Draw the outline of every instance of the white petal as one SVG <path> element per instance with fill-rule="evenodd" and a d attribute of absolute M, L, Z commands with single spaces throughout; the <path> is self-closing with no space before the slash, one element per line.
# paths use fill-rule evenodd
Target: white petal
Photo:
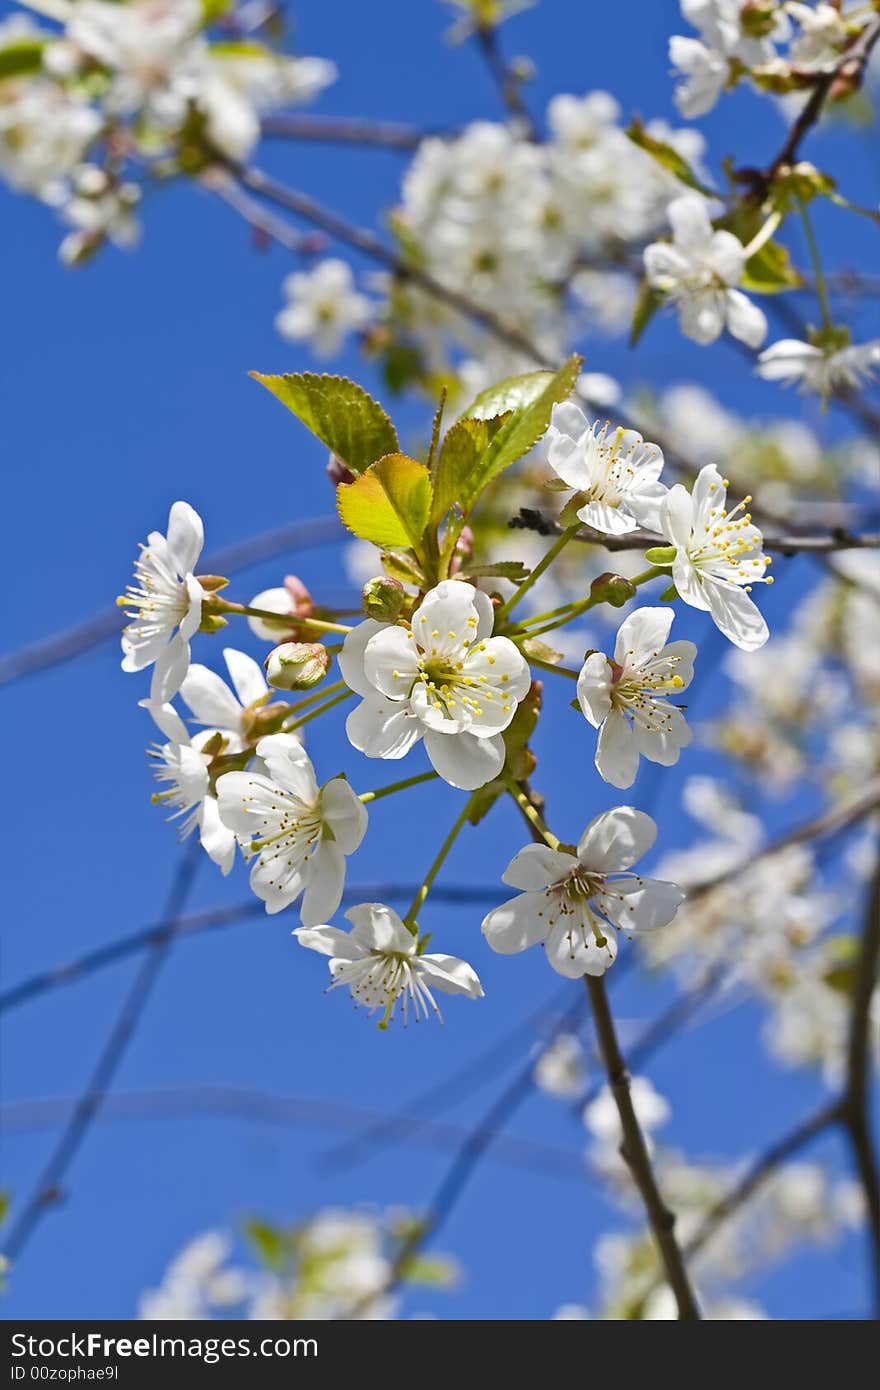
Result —
<path fill-rule="evenodd" d="M 689 258 L 700 259 L 705 255 L 713 240 L 713 231 L 706 202 L 701 196 L 695 193 L 688 193 L 674 200 L 667 209 L 667 216 L 673 231 L 675 243 Z"/>
<path fill-rule="evenodd" d="M 706 579 L 704 583 L 704 590 L 708 605 L 715 623 L 734 645 L 745 651 L 755 651 L 768 641 L 769 629 L 761 613 L 749 596 L 742 588 Z"/>
<path fill-rule="evenodd" d="M 405 756 L 421 736 L 423 731 L 419 721 L 398 705 L 373 691 L 371 697 L 365 698 L 357 708 L 351 712 L 346 721 L 346 733 L 353 747 L 372 758 L 399 759 Z"/>
<path fill-rule="evenodd" d="M 683 484 L 675 484 L 668 492 L 660 506 L 660 519 L 662 532 L 671 543 L 681 548 L 686 548 L 690 540 L 693 514 L 693 504 L 690 496 Z"/>
<path fill-rule="evenodd" d="M 643 607 L 632 612 L 621 625 L 616 638 L 614 660 L 623 667 L 629 664 L 643 666 L 645 662 L 658 654 L 665 647 L 674 616 L 672 607 Z"/>
<path fill-rule="evenodd" d="M 664 701 L 661 706 L 664 717 L 664 726 L 660 729 L 648 729 L 636 722 L 633 726 L 633 738 L 640 753 L 650 761 L 663 766 L 671 766 L 678 762 L 681 750 L 692 742 L 692 734 L 680 709 Z"/>
<path fill-rule="evenodd" d="M 442 778 L 451 785 L 464 790 L 473 790 L 484 785 L 500 774 L 504 765 L 505 751 L 502 735 L 479 738 L 469 733 L 444 734 L 429 730 L 425 734 L 425 747 L 432 765 Z"/>
<path fill-rule="evenodd" d="M 548 898 L 544 892 L 526 892 L 506 902 L 486 915 L 482 923 L 481 930 L 491 948 L 499 954 L 513 954 L 518 953 L 544 940 L 547 929 Z M 539 912 L 545 913 L 543 917 L 539 916 Z"/>
<path fill-rule="evenodd" d="M 612 709 L 602 726 L 598 737 L 594 763 L 603 780 L 621 790 L 633 785 L 638 769 L 639 749 L 629 722 L 618 710 Z"/>
<path fill-rule="evenodd" d="M 412 616 L 412 631 L 415 641 L 423 651 L 433 655 L 448 655 L 458 652 L 465 640 L 473 640 L 480 620 L 474 604 L 474 587 L 466 582 L 457 580 L 444 580 L 428 593 Z"/>
<path fill-rule="evenodd" d="M 301 945 L 325 955 L 346 960 L 358 958 L 363 954 L 358 950 L 353 954 L 350 949 L 351 939 L 349 933 L 326 924 L 310 928 L 296 928 L 292 933 Z"/>
<path fill-rule="evenodd" d="M 366 808 L 347 781 L 342 778 L 334 778 L 325 785 L 321 793 L 322 818 L 333 832 L 336 842 L 345 855 L 354 853 L 362 842 L 367 826 L 368 817 Z"/>
<path fill-rule="evenodd" d="M 578 862 L 574 856 L 566 852 L 553 850 L 544 845 L 534 843 L 526 846 L 513 858 L 502 876 L 503 881 L 510 886 L 525 891 L 542 889 L 559 882 L 578 867 Z"/>
<path fill-rule="evenodd" d="M 612 670 L 605 655 L 600 652 L 593 652 L 586 659 L 579 675 L 577 683 L 577 699 L 584 716 L 593 727 L 598 728 L 611 710 Z"/>
<path fill-rule="evenodd" d="M 578 856 L 583 866 L 600 874 L 629 868 L 653 846 L 657 833 L 656 824 L 650 816 L 631 807 L 621 806 L 602 813 L 593 819 L 582 836 L 578 846 Z"/>
<path fill-rule="evenodd" d="M 726 296 L 725 292 L 708 290 L 682 298 L 678 305 L 680 327 L 684 335 L 698 344 L 706 346 L 716 341 L 722 332 L 725 322 Z"/>
<path fill-rule="evenodd" d="M 204 536 L 203 523 L 197 512 L 186 502 L 178 501 L 173 504 L 170 510 L 167 534 L 168 549 L 180 575 L 185 575 L 193 571 L 203 546 Z"/>
<path fill-rule="evenodd" d="M 611 880 L 605 892 L 597 895 L 596 899 L 604 913 L 625 932 L 636 932 L 652 930 L 665 925 L 672 921 L 686 895 L 678 885 L 660 880 L 633 877 Z"/>
<path fill-rule="evenodd" d="M 364 669 L 364 654 L 366 646 L 372 637 L 390 625 L 368 619 L 354 627 L 344 640 L 342 649 L 338 655 L 338 662 L 343 679 L 350 689 L 363 697 L 375 694 L 374 688 L 367 679 Z"/>
<path fill-rule="evenodd" d="M 199 724 L 213 728 L 237 730 L 240 722 L 241 708 L 235 697 L 221 677 L 203 665 L 195 663 L 190 666 L 180 688 L 180 694 Z"/>
<path fill-rule="evenodd" d="M 373 688 L 388 698 L 399 701 L 408 697 L 411 686 L 418 676 L 418 659 L 413 639 L 403 627 L 392 625 L 373 635 L 367 644 L 364 654 L 364 670 L 367 680 Z"/>
<path fill-rule="evenodd" d="M 262 668 L 252 657 L 235 649 L 225 648 L 223 653 L 232 684 L 242 705 L 247 706 L 259 700 L 267 693 L 268 689 Z"/>
<path fill-rule="evenodd" d="M 260 592 L 252 598 L 249 606 L 269 612 L 278 612 L 280 616 L 292 614 L 293 602 L 291 594 L 285 587 L 276 587 Z M 257 636 L 266 641 L 278 643 L 292 624 L 293 618 L 289 624 L 272 624 L 262 619 L 247 617 L 247 624 Z"/>
<path fill-rule="evenodd" d="M 481 998 L 484 992 L 476 972 L 467 962 L 453 956 L 438 954 L 429 954 L 419 957 L 419 971 L 426 977 L 430 987 L 439 989 L 449 994 L 464 995 L 471 998 Z"/>
<path fill-rule="evenodd" d="M 340 846 L 328 840 L 322 840 L 308 859 L 303 872 L 305 888 L 300 908 L 301 921 L 305 927 L 315 927 L 333 916 L 341 902 L 345 877 L 345 859 Z"/>
<path fill-rule="evenodd" d="M 178 633 L 161 651 L 155 663 L 151 684 L 149 698 L 151 705 L 160 706 L 166 704 L 177 694 L 188 670 L 190 659 L 190 646 Z"/>
<path fill-rule="evenodd" d="M 759 347 L 765 339 L 768 329 L 767 320 L 762 310 L 739 290 L 729 290 L 726 297 L 726 312 L 727 326 L 732 336 L 742 341 L 753 349 Z"/>
<path fill-rule="evenodd" d="M 489 595 L 481 590 L 475 588 L 473 593 L 472 600 L 478 619 L 478 623 L 475 636 L 479 641 L 491 636 L 494 628 L 495 608 Z"/>
<path fill-rule="evenodd" d="M 318 787 L 312 763 L 299 740 L 294 734 L 280 733 L 264 737 L 256 744 L 256 751 L 267 767 L 270 777 L 282 788 L 292 794 L 307 806 L 315 806 L 318 800 Z"/>
<path fill-rule="evenodd" d="M 416 948 L 415 938 L 395 911 L 383 903 L 369 903 L 353 906 L 344 914 L 353 925 L 352 938 L 361 946 L 369 951 L 394 952 L 405 955 L 413 955 Z"/>
<path fill-rule="evenodd" d="M 187 744 L 191 741 L 189 734 L 180 716 L 170 703 L 156 707 L 151 705 L 149 699 L 145 699 L 138 702 L 140 707 L 146 709 L 159 729 L 172 743 L 181 744 Z"/>
<path fill-rule="evenodd" d="M 577 515 L 584 524 L 604 533 L 614 535 L 622 535 L 633 531 L 638 527 L 635 518 L 621 506 L 613 506 L 593 501 L 579 509 Z"/>
<path fill-rule="evenodd" d="M 217 800 L 209 795 L 202 803 L 200 811 L 200 838 L 202 846 L 211 859 L 220 867 L 222 873 L 225 877 L 231 870 L 234 864 L 236 841 L 233 832 L 221 822 Z"/>
<path fill-rule="evenodd" d="M 546 951 L 548 962 L 556 972 L 567 978 L 580 978 L 586 975 L 601 976 L 613 963 L 617 955 L 617 941 L 615 931 L 605 923 L 598 924 L 605 944 L 600 946 L 593 931 L 583 925 L 576 915 L 569 915 L 559 920 L 549 932 L 546 942 Z"/>

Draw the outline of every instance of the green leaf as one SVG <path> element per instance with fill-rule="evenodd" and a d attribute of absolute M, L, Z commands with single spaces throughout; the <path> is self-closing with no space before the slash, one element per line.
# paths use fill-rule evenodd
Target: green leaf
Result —
<path fill-rule="evenodd" d="M 434 503 L 431 520 L 439 522 L 456 502 L 463 506 L 462 500 L 468 490 L 468 480 L 492 440 L 509 416 L 502 416 L 491 419 L 461 419 L 449 428 L 445 436 L 434 470 Z"/>
<path fill-rule="evenodd" d="M 550 370 L 540 370 L 507 378 L 480 393 L 460 418 L 477 419 L 489 419 L 526 406 L 538 398 L 554 375 Z"/>
<path fill-rule="evenodd" d="M 42 56 L 46 41 L 38 39 L 22 39 L 0 49 L 0 80 L 11 77 L 24 75 L 38 71 L 42 64 Z"/>
<path fill-rule="evenodd" d="M 671 145 L 650 135 L 639 119 L 634 119 L 625 132 L 629 139 L 682 183 L 708 197 L 717 197 L 717 193 L 701 182 L 682 155 Z"/>
<path fill-rule="evenodd" d="M 455 1262 L 447 1257 L 415 1254 L 404 1259 L 400 1277 L 407 1283 L 442 1289 L 453 1289 L 460 1281 L 460 1271 Z"/>
<path fill-rule="evenodd" d="M 409 554 L 401 554 L 390 551 L 383 551 L 381 555 L 381 562 L 386 572 L 389 576 L 397 579 L 406 584 L 410 584 L 420 589 L 424 587 L 424 574 Z"/>
<path fill-rule="evenodd" d="M 563 653 L 559 652 L 538 638 L 531 638 L 521 643 L 522 652 L 527 658 L 553 665 L 559 664 L 563 659 Z"/>
<path fill-rule="evenodd" d="M 277 1270 L 283 1266 L 286 1253 L 286 1245 L 284 1234 L 277 1228 L 257 1219 L 245 1222 L 244 1232 L 261 1261 L 270 1269 Z"/>
<path fill-rule="evenodd" d="M 466 513 L 489 483 L 529 451 L 543 436 L 549 424 L 553 405 L 569 398 L 575 387 L 582 364 L 582 357 L 573 354 L 562 367 L 547 380 L 538 394 L 514 411 L 497 431 L 467 477 L 462 479 L 457 500 Z"/>
<path fill-rule="evenodd" d="M 399 447 L 396 431 L 385 411 L 365 390 L 347 378 L 309 373 L 272 376 L 251 371 L 251 376 L 278 398 L 304 425 L 354 473 L 362 473 L 379 458 L 395 453 Z"/>
<path fill-rule="evenodd" d="M 791 263 L 787 249 L 771 238 L 746 263 L 743 276 L 740 283 L 742 289 L 755 293 L 768 294 L 799 287 L 803 284 L 802 276 Z M 764 222 L 764 216 L 760 209 L 742 204 L 729 216 L 724 218 L 716 225 L 730 230 L 746 245 L 758 234 Z"/>
<path fill-rule="evenodd" d="M 630 329 L 629 344 L 631 348 L 637 344 L 649 323 L 663 303 L 664 296 L 652 287 L 646 280 L 642 280 L 636 297 Z"/>
<path fill-rule="evenodd" d="M 380 459 L 350 484 L 340 484 L 337 489 L 337 507 L 343 523 L 357 536 L 378 545 L 418 550 L 431 513 L 432 489 L 429 471 L 423 464 L 401 453 L 393 453 Z"/>
<path fill-rule="evenodd" d="M 521 561 L 513 560 L 463 566 L 459 574 L 470 578 L 479 577 L 495 577 L 507 579 L 515 583 L 522 583 L 528 576 L 530 572 L 527 566 Z"/>

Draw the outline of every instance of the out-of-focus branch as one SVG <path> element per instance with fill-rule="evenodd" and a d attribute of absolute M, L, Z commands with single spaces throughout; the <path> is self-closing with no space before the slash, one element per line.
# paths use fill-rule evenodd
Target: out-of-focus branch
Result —
<path fill-rule="evenodd" d="M 539 134 L 536 123 L 523 97 L 521 80 L 514 68 L 505 58 L 500 47 L 498 28 L 494 26 L 477 26 L 474 31 L 475 42 L 498 89 L 502 102 L 508 113 L 530 139 L 539 139 Z"/>
<path fill-rule="evenodd" d="M 352 145 L 362 147 L 374 147 L 403 152 L 414 151 L 427 137 L 454 138 L 458 132 L 455 128 L 443 129 L 422 128 L 407 122 L 351 117 L 296 115 L 266 115 L 261 122 L 261 132 L 265 137 L 326 144 Z"/>
<path fill-rule="evenodd" d="M 878 859 L 868 896 L 859 952 L 855 967 L 852 1008 L 848 1041 L 846 1082 L 841 1119 L 848 1136 L 865 1202 L 871 1257 L 871 1267 L 875 1301 L 875 1315 L 880 1319 L 880 1179 L 870 1113 L 870 1037 L 872 1004 L 880 962 L 880 859 Z"/>
<path fill-rule="evenodd" d="M 141 963 L 85 1088 L 78 1100 L 31 1193 L 13 1220 L 3 1246 L 5 1255 L 13 1261 L 19 1257 L 45 1214 L 63 1198 L 66 1175 L 100 1108 L 166 963 L 174 938 L 167 932 L 155 943 Z M 167 926 L 173 927 L 189 896 L 202 851 L 197 841 L 193 841 L 178 865 L 168 894 L 164 916 Z"/>
<path fill-rule="evenodd" d="M 825 554 L 848 550 L 880 548 L 880 533 L 858 534 L 840 526 L 826 534 L 763 536 L 764 550 L 788 556 L 800 553 Z M 637 530 L 620 535 L 610 535 L 585 527 L 572 538 L 583 543 L 599 545 L 611 552 L 642 550 L 664 543 L 663 538 L 652 532 Z M 542 535 L 560 535 L 563 529 L 559 524 L 536 509 L 522 508 L 509 524 L 511 528 L 534 531 Z"/>
<path fill-rule="evenodd" d="M 157 923 L 116 939 L 66 963 L 32 975 L 0 995 L 0 1015 L 57 988 L 77 982 L 102 969 L 143 950 L 162 945 L 170 939 L 179 939 L 261 916 L 265 910 L 263 902 L 253 898 L 228 906 L 212 908 Z M 343 891 L 343 902 L 379 901 L 390 902 L 411 900 L 418 885 L 393 883 L 382 883 L 377 885 L 350 886 Z M 493 904 L 497 902 L 496 890 L 440 885 L 432 891 L 432 900 L 451 904 Z"/>
<path fill-rule="evenodd" d="M 114 604 L 85 622 L 76 624 L 59 633 L 0 656 L 0 685 L 64 663 L 118 634 L 126 620 Z M 302 549 L 341 539 L 344 533 L 337 517 L 328 516 L 299 521 L 264 532 L 209 554 L 201 563 L 202 572 L 228 575 L 294 549 Z"/>
<path fill-rule="evenodd" d="M 688 1275 L 683 1254 L 675 1234 L 675 1215 L 665 1204 L 657 1184 L 647 1146 L 633 1106 L 628 1072 L 618 1041 L 603 976 L 586 976 L 585 981 L 601 1053 L 623 1132 L 620 1151 L 642 1199 L 653 1236 L 658 1248 L 667 1280 L 676 1300 L 679 1320 L 698 1320 L 700 1315 Z"/>

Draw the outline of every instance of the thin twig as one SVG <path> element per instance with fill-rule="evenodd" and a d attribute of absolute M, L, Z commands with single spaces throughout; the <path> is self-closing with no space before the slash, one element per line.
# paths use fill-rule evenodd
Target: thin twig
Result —
<path fill-rule="evenodd" d="M 627 1069 L 618 1041 L 603 976 L 585 976 L 585 984 L 593 1016 L 599 1047 L 620 1121 L 622 1133 L 620 1151 L 642 1199 L 652 1233 L 660 1254 L 668 1282 L 676 1301 L 679 1320 L 699 1320 L 700 1314 L 688 1275 L 683 1255 L 675 1234 L 675 1216 L 665 1203 L 659 1190 L 645 1140 L 633 1106 Z"/>
<path fill-rule="evenodd" d="M 165 920 L 116 939 L 66 963 L 32 975 L 0 995 L 0 1015 L 52 990 L 77 982 L 106 967 L 150 947 L 162 945 L 169 938 L 180 939 L 264 915 L 265 905 L 254 897 L 230 906 L 210 908 L 180 917 L 171 923 Z M 417 885 L 405 883 L 382 883 L 347 887 L 343 894 L 343 902 L 384 901 L 408 901 L 416 891 Z M 496 890 L 441 885 L 433 891 L 432 897 L 437 903 L 494 905 L 497 901 Z"/>
<path fill-rule="evenodd" d="M 476 44 L 497 87 L 503 104 L 515 123 L 520 126 L 529 139 L 537 140 L 539 136 L 537 125 L 522 95 L 521 81 L 503 55 L 500 46 L 497 26 L 477 26 L 473 32 Z"/>
<path fill-rule="evenodd" d="M 880 548 L 880 533 L 857 534 L 843 527 L 836 527 L 826 534 L 763 536 L 763 550 L 789 557 L 801 553 L 823 554 L 841 551 Z M 642 550 L 665 544 L 664 537 L 642 529 L 619 535 L 611 535 L 585 527 L 574 535 L 574 541 L 596 545 L 613 552 Z M 509 523 L 510 528 L 533 531 L 546 536 L 563 534 L 565 528 L 536 509 L 523 508 Z"/>
<path fill-rule="evenodd" d="M 0 655 L 0 685 L 61 664 L 119 634 L 126 619 L 115 605 L 102 610 L 86 622 L 76 624 L 55 635 L 28 644 L 11 653 Z M 228 575 L 290 550 L 301 549 L 342 539 L 343 532 L 337 516 L 326 516 L 296 522 L 264 532 L 211 553 L 200 562 L 200 572 Z"/>
<path fill-rule="evenodd" d="M 79 1099 L 30 1195 L 12 1224 L 4 1244 L 4 1252 L 11 1261 L 19 1257 L 45 1214 L 63 1198 L 66 1174 L 100 1108 L 156 985 L 171 948 L 174 936 L 166 932 L 143 959 L 86 1086 Z M 194 840 L 178 865 L 168 895 L 164 916 L 170 926 L 176 921 L 189 895 L 202 851 Z"/>
<path fill-rule="evenodd" d="M 842 1113 L 842 1122 L 848 1136 L 865 1201 L 870 1247 L 870 1262 L 875 1304 L 875 1316 L 880 1318 L 880 1179 L 870 1113 L 870 1045 L 873 995 L 877 985 L 878 965 L 880 961 L 880 859 L 878 859 L 868 897 L 859 953 L 856 964 L 847 1052 L 847 1077 Z"/>
<path fill-rule="evenodd" d="M 266 115 L 261 122 L 261 132 L 264 137 L 310 142 L 373 147 L 402 152 L 413 151 L 427 138 L 454 138 L 459 133 L 456 128 L 423 128 L 405 122 L 364 118 L 303 115 Z"/>

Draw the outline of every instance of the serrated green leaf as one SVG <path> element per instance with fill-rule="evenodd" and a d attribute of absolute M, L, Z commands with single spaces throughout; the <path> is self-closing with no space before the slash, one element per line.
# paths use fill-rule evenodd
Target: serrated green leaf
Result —
<path fill-rule="evenodd" d="M 582 357 L 573 354 L 546 382 L 540 392 L 527 403 L 514 411 L 495 434 L 467 477 L 463 481 L 459 503 L 466 513 L 490 482 L 529 451 L 541 438 L 547 430 L 554 404 L 566 400 L 573 392 L 581 369 Z"/>
<path fill-rule="evenodd" d="M 630 329 L 629 343 L 630 347 L 635 347 L 649 323 L 663 303 L 663 295 L 643 279 L 637 293 Z"/>
<path fill-rule="evenodd" d="M 38 39 L 22 39 L 0 49 L 0 80 L 11 77 L 26 75 L 41 69 L 43 52 L 46 41 Z"/>
<path fill-rule="evenodd" d="M 684 158 L 673 146 L 650 135 L 638 119 L 634 119 L 625 132 L 629 139 L 682 183 L 708 197 L 717 197 L 717 193 L 702 183 Z"/>
<path fill-rule="evenodd" d="M 251 376 L 266 388 L 354 473 L 362 473 L 379 458 L 395 453 L 399 447 L 396 431 L 386 412 L 363 388 L 347 378 L 309 373 L 269 375 L 251 371 Z"/>
<path fill-rule="evenodd" d="M 490 419 L 527 406 L 537 399 L 554 375 L 550 370 L 539 370 L 506 378 L 480 393 L 460 418 L 465 419 Z"/>
<path fill-rule="evenodd" d="M 463 499 L 468 490 L 468 480 L 492 440 L 510 416 L 501 416 L 493 419 L 461 419 L 449 428 L 445 436 L 433 473 L 434 491 L 433 520 L 439 523 L 455 503 L 463 506 Z"/>
<path fill-rule="evenodd" d="M 352 533 L 379 546 L 418 550 L 431 513 L 432 488 L 429 470 L 422 464 L 402 453 L 393 453 L 380 459 L 350 484 L 340 484 L 337 490 L 337 507 L 342 521 Z"/>

